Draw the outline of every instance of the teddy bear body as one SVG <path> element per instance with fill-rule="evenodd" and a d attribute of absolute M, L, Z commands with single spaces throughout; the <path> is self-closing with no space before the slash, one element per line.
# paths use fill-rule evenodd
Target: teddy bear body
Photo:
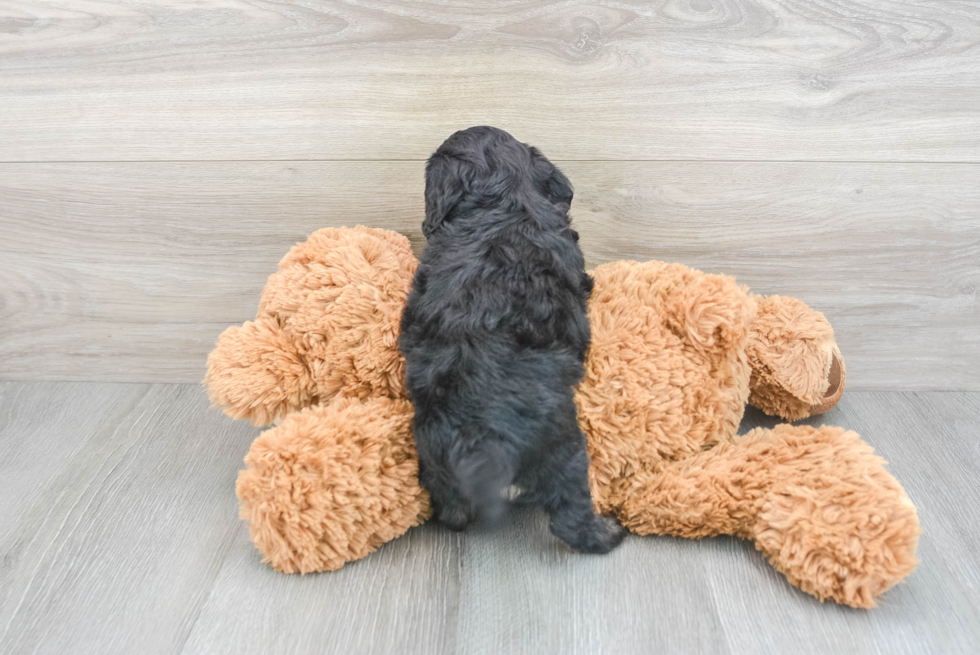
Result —
<path fill-rule="evenodd" d="M 658 262 L 613 262 L 593 270 L 596 286 L 588 309 L 593 336 L 584 378 L 577 392 L 580 421 L 590 443 L 590 470 L 593 495 L 600 512 L 615 512 L 638 466 L 653 467 L 663 460 L 674 461 L 686 458 L 735 435 L 749 395 L 749 366 L 744 352 L 754 308 L 753 299 L 729 277 L 702 274 L 681 265 Z"/>
<path fill-rule="evenodd" d="M 915 509 L 883 463 L 857 435 L 839 428 L 781 427 L 735 436 L 749 398 L 767 411 L 794 419 L 833 405 L 843 389 L 843 364 L 827 320 L 795 299 L 754 297 L 730 278 L 661 262 L 612 262 L 594 270 L 595 288 L 588 308 L 593 338 L 576 399 L 580 423 L 588 439 L 592 497 L 599 513 L 616 516 L 633 533 L 699 537 L 730 533 L 751 540 L 791 582 L 817 597 L 864 608 L 914 569 L 918 526 Z M 418 464 L 411 435 L 412 410 L 403 386 L 404 367 L 397 346 L 399 319 L 416 265 L 406 238 L 391 232 L 360 227 L 323 229 L 292 249 L 269 280 L 255 321 L 226 330 L 209 358 L 206 382 L 213 402 L 231 416 L 261 425 L 282 419 L 282 424 L 263 433 L 253 445 L 237 484 L 242 518 L 248 521 L 253 542 L 278 571 L 305 572 L 337 569 L 430 518 L 428 495 L 417 483 Z"/>

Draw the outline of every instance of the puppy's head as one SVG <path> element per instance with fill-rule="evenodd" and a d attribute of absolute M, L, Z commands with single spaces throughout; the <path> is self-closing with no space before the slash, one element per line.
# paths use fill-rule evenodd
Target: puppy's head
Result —
<path fill-rule="evenodd" d="M 457 213 L 478 208 L 502 207 L 512 209 L 529 202 L 533 196 L 543 197 L 563 213 L 567 213 L 573 194 L 571 185 L 565 176 L 539 151 L 518 141 L 505 131 L 487 126 L 479 126 L 456 132 L 445 141 L 427 162 L 425 195 L 426 217 L 422 227 L 424 235 L 428 238 Z"/>

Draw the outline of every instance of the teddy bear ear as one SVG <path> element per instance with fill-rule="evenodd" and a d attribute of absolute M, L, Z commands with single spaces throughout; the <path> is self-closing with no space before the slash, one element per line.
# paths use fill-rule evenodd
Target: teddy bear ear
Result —
<path fill-rule="evenodd" d="M 309 373 L 291 338 L 281 330 L 274 319 L 262 318 L 241 325 L 230 327 L 221 334 L 215 349 L 209 354 L 205 381 L 212 404 L 219 407 L 229 416 L 236 419 L 246 419 L 256 426 L 268 425 L 283 417 L 289 412 L 309 405 L 312 397 L 312 385 Z"/>
<path fill-rule="evenodd" d="M 797 420 L 825 412 L 837 404 L 844 390 L 845 376 L 844 360 L 835 342 L 833 329 L 823 314 L 810 308 L 798 299 L 782 296 L 757 297 L 758 311 L 752 323 L 747 352 L 752 370 L 749 403 L 771 415 L 777 415 L 788 420 Z"/>

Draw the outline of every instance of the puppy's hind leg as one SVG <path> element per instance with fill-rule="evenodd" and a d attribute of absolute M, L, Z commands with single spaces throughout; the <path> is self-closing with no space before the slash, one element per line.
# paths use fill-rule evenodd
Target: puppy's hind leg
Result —
<path fill-rule="evenodd" d="M 517 467 L 517 453 L 503 442 L 490 435 L 473 443 L 461 445 L 454 459 L 453 467 L 463 493 L 475 505 L 480 520 L 492 526 L 498 523 L 505 513 L 509 502 L 508 489 L 513 482 Z"/>
<path fill-rule="evenodd" d="M 454 479 L 444 471 L 434 474 L 428 474 L 425 467 L 421 467 L 419 476 L 421 485 L 429 492 L 435 514 L 439 522 L 454 531 L 461 531 L 476 518 L 476 507 L 462 495 Z"/>
<path fill-rule="evenodd" d="M 574 441 L 553 452 L 547 464 L 547 474 L 541 477 L 539 491 L 543 506 L 550 516 L 550 528 L 552 533 L 575 550 L 582 553 L 599 554 L 607 553 L 620 544 L 626 532 L 614 518 L 598 516 L 594 511 L 588 485 L 588 461 L 585 437 L 575 424 L 577 435 Z"/>
<path fill-rule="evenodd" d="M 435 515 L 440 522 L 455 531 L 461 531 L 476 518 L 476 507 L 464 496 L 448 460 L 448 453 L 451 442 L 452 428 L 440 421 L 435 426 L 420 424 L 417 420 L 415 428 L 416 440 L 419 457 L 419 483 L 429 492 Z"/>

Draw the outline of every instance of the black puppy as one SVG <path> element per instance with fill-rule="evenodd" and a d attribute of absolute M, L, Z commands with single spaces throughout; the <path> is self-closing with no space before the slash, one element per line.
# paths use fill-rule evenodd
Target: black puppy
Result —
<path fill-rule="evenodd" d="M 615 520 L 594 514 L 587 479 L 588 460 L 585 437 L 578 426 L 572 389 L 582 377 L 591 336 L 585 308 L 593 286 L 567 214 L 573 194 L 567 178 L 541 154 L 496 127 L 476 127 L 455 133 L 427 161 L 423 232 L 428 240 L 402 317 L 400 347 L 406 359 L 408 391 L 415 406 L 414 433 L 420 460 L 420 483 L 429 490 L 440 522 L 459 530 L 478 516 L 493 522 L 506 508 L 505 492 L 513 485 L 521 492 L 521 501 L 540 505 L 551 515 L 551 532 L 578 551 L 604 554 L 619 544 L 625 533 Z"/>

